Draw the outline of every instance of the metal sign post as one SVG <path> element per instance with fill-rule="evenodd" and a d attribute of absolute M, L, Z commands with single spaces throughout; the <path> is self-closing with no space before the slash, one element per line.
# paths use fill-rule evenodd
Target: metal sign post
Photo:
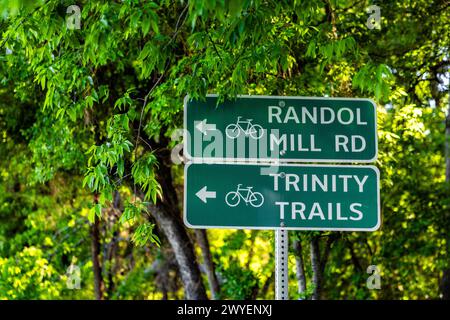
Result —
<path fill-rule="evenodd" d="M 279 229 L 275 231 L 275 263 L 276 261 L 275 270 L 275 300 L 288 300 L 288 231 L 285 229 Z"/>

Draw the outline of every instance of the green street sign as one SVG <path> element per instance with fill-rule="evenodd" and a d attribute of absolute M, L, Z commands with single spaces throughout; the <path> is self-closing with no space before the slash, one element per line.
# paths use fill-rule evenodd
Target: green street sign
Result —
<path fill-rule="evenodd" d="M 239 161 L 258 160 L 287 162 L 291 161 L 312 162 L 373 162 L 377 158 L 376 107 L 373 101 L 368 99 L 340 98 L 291 97 L 281 96 L 239 96 L 235 101 L 226 101 L 217 105 L 217 95 L 208 95 L 206 101 L 185 99 L 184 114 L 185 142 L 184 153 L 189 160 L 209 162 L 235 160 Z"/>
<path fill-rule="evenodd" d="M 184 202 L 184 220 L 186 225 L 193 228 L 280 229 L 353 231 L 376 231 L 380 225 L 379 170 L 373 166 L 325 165 L 308 165 L 284 164 L 277 166 L 258 164 L 244 164 L 220 163 L 208 164 L 188 163 L 185 167 Z"/>

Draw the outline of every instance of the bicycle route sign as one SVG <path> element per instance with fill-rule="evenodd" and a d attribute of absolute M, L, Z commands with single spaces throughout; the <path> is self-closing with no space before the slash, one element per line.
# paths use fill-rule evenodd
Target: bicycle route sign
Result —
<path fill-rule="evenodd" d="M 376 231 L 380 225 L 379 170 L 373 166 L 282 164 L 271 167 L 267 164 L 245 163 L 222 163 L 209 164 L 189 163 L 185 165 L 184 204 L 184 221 L 187 226 L 194 228 L 276 229 L 315 230 L 358 231 Z"/>
<path fill-rule="evenodd" d="M 222 161 L 269 161 L 292 162 L 374 162 L 377 156 L 376 107 L 371 99 L 262 96 L 238 96 L 236 100 L 219 103 L 217 95 L 208 95 L 205 100 L 195 100 L 186 96 L 184 104 L 184 153 L 188 160 L 209 162 Z"/>

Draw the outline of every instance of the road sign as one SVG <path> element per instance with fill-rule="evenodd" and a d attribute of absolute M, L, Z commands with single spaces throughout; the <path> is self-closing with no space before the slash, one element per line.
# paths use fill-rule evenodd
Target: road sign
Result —
<path fill-rule="evenodd" d="M 374 102 L 369 99 L 266 96 L 240 96 L 234 101 L 227 101 L 217 105 L 217 95 L 208 95 L 206 101 L 185 99 L 184 113 L 185 143 L 184 152 L 187 158 L 196 161 L 223 161 L 234 160 L 241 161 L 270 160 L 308 162 L 374 162 L 377 156 L 376 109 Z"/>
<path fill-rule="evenodd" d="M 284 164 L 269 168 L 264 164 L 226 163 L 203 164 L 189 163 L 185 167 L 184 202 L 184 217 L 186 225 L 196 228 L 282 229 L 355 231 L 373 231 L 379 228 L 380 222 L 379 170 L 373 166 L 328 165 L 306 165 Z"/>

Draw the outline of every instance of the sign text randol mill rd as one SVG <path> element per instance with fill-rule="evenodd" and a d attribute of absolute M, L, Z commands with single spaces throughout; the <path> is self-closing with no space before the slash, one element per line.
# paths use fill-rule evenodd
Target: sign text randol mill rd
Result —
<path fill-rule="evenodd" d="M 188 159 L 196 161 L 217 160 L 236 160 L 240 161 L 271 160 L 306 162 L 373 162 L 377 157 L 376 105 L 369 99 L 336 98 L 240 96 L 235 100 L 217 104 L 218 96 L 208 95 L 205 101 L 185 99 L 185 154 Z"/>

